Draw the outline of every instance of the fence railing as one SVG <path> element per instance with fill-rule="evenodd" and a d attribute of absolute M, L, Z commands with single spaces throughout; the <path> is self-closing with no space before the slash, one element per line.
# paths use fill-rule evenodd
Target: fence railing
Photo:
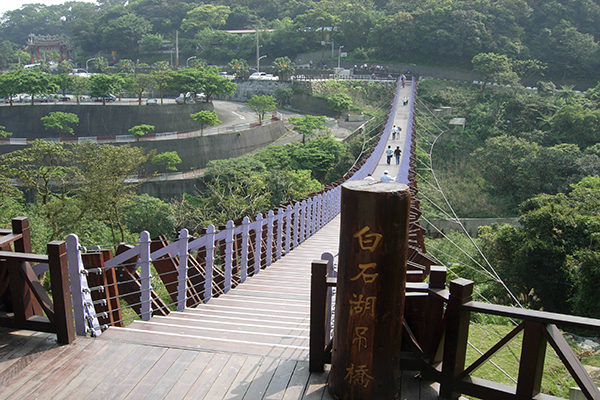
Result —
<path fill-rule="evenodd" d="M 382 155 L 393 123 L 397 102 L 396 100 L 388 113 L 387 119 L 376 143 L 354 167 L 344 177 L 321 192 L 312 195 L 307 199 L 289 204 L 252 218 L 246 217 L 238 221 L 230 221 L 223 227 L 208 226 L 199 238 L 191 237 L 186 229 L 180 230 L 178 239 L 169 244 L 163 239 L 150 239 L 148 232 L 142 232 L 137 247 L 120 246 L 115 256 L 107 250 L 100 256 L 97 251 L 88 251 L 81 246 L 76 235 L 68 235 L 67 248 L 73 293 L 75 322 L 77 334 L 96 336 L 110 325 L 121 326 L 129 319 L 138 318 L 149 320 L 152 315 L 165 315 L 172 309 L 180 311 L 225 293 L 294 249 L 339 214 L 340 206 L 341 183 L 349 179 L 362 179 L 375 169 Z"/>
<path fill-rule="evenodd" d="M 70 343 L 75 339 L 71 309 L 71 297 L 69 291 L 68 272 L 65 243 L 60 241 L 54 241 L 47 244 L 48 255 L 32 254 L 28 219 L 21 217 L 12 220 L 12 230 L 0 230 L 0 304 L 2 309 L 11 311 L 0 316 L 0 327 L 5 327 L 13 329 L 24 329 L 55 333 L 59 343 Z M 49 272 L 52 300 L 47 294 L 37 277 L 46 272 Z"/>

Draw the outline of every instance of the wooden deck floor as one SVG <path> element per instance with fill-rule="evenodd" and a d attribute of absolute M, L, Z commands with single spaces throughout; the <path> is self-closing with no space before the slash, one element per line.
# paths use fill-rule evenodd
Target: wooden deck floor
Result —
<path fill-rule="evenodd" d="M 339 218 L 335 220 L 291 253 L 221 298 L 214 298 L 207 304 L 165 317 L 154 317 L 148 322 L 137 321 L 125 328 L 110 328 L 97 339 L 79 338 L 70 346 L 57 346 L 53 335 L 23 331 L 0 330 L 0 399 L 124 399 L 287 400 L 291 399 L 304 400 L 333 399 L 326 390 L 327 373 L 309 373 L 308 367 L 309 281 L 311 260 L 319 258 L 323 251 L 337 252 Z M 400 399 L 410 400 L 438 398 L 435 387 L 414 378 L 414 374 L 405 371 Z"/>

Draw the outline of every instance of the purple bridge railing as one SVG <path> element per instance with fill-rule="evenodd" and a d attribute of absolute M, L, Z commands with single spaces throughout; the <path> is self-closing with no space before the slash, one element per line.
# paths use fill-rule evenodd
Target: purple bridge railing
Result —
<path fill-rule="evenodd" d="M 400 85 L 397 85 L 394 98 L 384 126 L 379 135 L 379 139 L 365 157 L 346 174 L 345 178 L 327 187 L 324 191 L 310 195 L 307 199 L 283 206 L 264 214 L 258 214 L 253 220 L 247 216 L 237 223 L 230 221 L 220 230 L 210 224 L 200 238 L 191 237 L 187 229 L 181 229 L 177 241 L 151 252 L 153 242 L 146 230 L 140 234 L 139 244 L 105 261 L 100 268 L 85 269 L 83 259 L 87 251 L 79 243 L 78 237 L 72 233 L 67 239 L 67 252 L 77 336 L 97 336 L 110 324 L 124 322 L 113 318 L 107 323 L 107 313 L 102 311 L 112 299 L 103 295 L 103 300 L 93 300 L 96 292 L 111 292 L 111 286 L 118 286 L 117 282 L 97 284 L 98 280 L 89 278 L 117 268 L 129 267 L 139 273 L 139 290 L 129 294 L 139 299 L 138 308 L 141 320 L 149 320 L 156 310 L 156 280 L 161 274 L 152 270 L 151 266 L 158 261 L 170 260 L 177 269 L 169 274 L 176 274 L 176 279 L 171 279 L 171 287 L 176 284 L 176 295 L 169 293 L 173 306 L 180 312 L 190 305 L 190 292 L 198 303 L 205 302 L 215 295 L 224 293 L 292 251 L 338 215 L 340 210 L 341 185 L 344 181 L 362 179 L 375 170 L 381 158 L 390 134 L 399 101 Z M 405 150 L 397 182 L 408 183 L 408 165 L 412 143 L 412 122 L 417 81 L 413 77 L 409 121 L 406 132 Z M 204 275 L 200 283 L 190 278 L 190 270 L 201 270 Z"/>

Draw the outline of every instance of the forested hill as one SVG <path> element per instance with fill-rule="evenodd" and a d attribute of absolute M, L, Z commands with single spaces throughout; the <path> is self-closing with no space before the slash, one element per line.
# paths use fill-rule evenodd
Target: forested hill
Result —
<path fill-rule="evenodd" d="M 600 2 L 596 0 L 472 0 L 464 1 L 442 0 L 353 0 L 349 1 L 245 0 L 217 0 L 210 4 L 189 0 L 99 0 L 97 4 L 70 1 L 60 5 L 46 6 L 32 4 L 5 13 L 0 24 L 0 67 L 5 68 L 16 59 L 14 51 L 23 48 L 30 34 L 65 34 L 71 37 L 79 58 L 116 51 L 117 58 L 147 57 L 157 50 L 170 51 L 179 31 L 180 60 L 195 56 L 215 62 L 236 59 L 256 60 L 256 37 L 228 34 L 224 31 L 258 27 L 274 31 L 260 33 L 261 54 L 268 54 L 270 59 L 318 50 L 326 54 L 332 39 L 354 60 L 383 63 L 397 61 L 470 68 L 472 58 L 479 53 L 500 53 L 514 60 L 538 60 L 547 65 L 546 74 L 552 77 L 596 80 L 600 77 Z M 171 44 L 164 45 L 163 39 L 170 40 Z"/>

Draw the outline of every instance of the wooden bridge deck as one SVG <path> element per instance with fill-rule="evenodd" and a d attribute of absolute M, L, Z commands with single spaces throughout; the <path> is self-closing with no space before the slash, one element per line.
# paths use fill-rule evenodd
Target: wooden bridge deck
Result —
<path fill-rule="evenodd" d="M 210 300 L 208 304 L 164 317 L 154 317 L 148 322 L 137 321 L 125 328 L 110 328 L 97 339 L 78 337 L 73 345 L 57 346 L 53 335 L 23 331 L 0 330 L 0 399 L 159 399 L 254 400 L 291 399 L 304 400 L 333 399 L 326 390 L 328 373 L 309 373 L 308 368 L 308 342 L 310 265 L 323 251 L 338 252 L 339 216 L 292 252 L 224 296 Z M 437 399 L 436 387 L 414 378 L 414 374 L 405 371 L 401 392 L 402 400 Z"/>

